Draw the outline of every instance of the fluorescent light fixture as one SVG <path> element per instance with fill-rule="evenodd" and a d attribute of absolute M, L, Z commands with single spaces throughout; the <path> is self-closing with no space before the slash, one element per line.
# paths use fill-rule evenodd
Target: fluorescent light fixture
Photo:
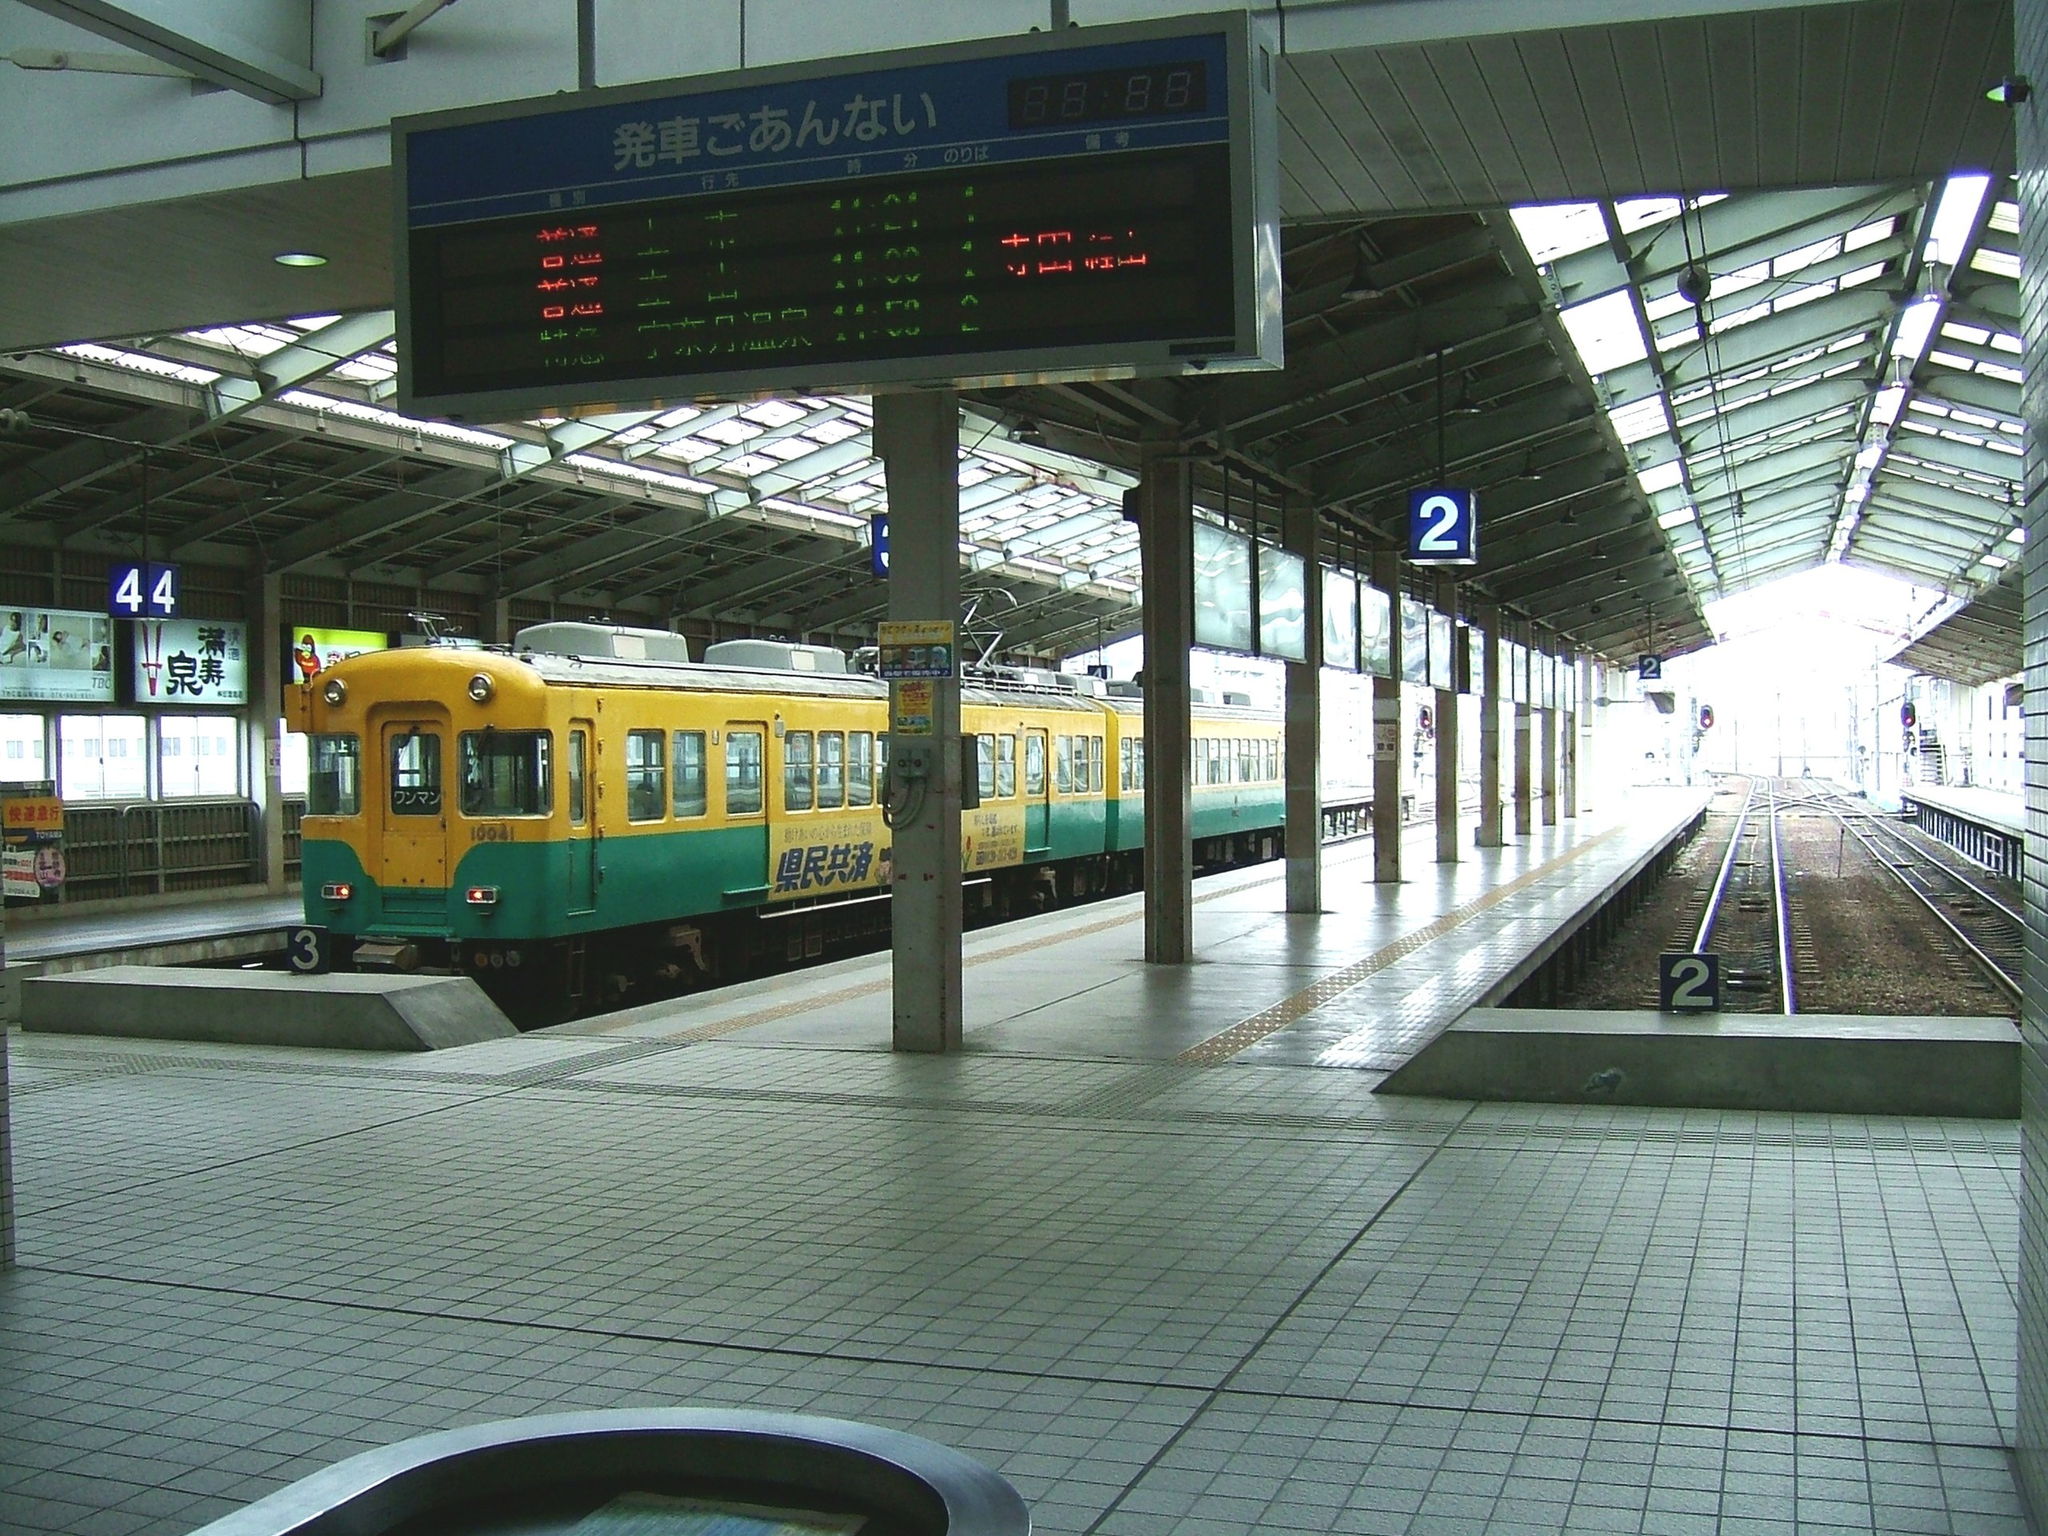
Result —
<path fill-rule="evenodd" d="M 1917 364 L 1924 352 L 1941 316 L 1944 301 L 1940 295 L 1930 293 L 1917 298 L 1901 312 L 1888 352 L 1889 359 Z"/>
<path fill-rule="evenodd" d="M 2004 557 L 1990 552 L 1981 557 L 1981 563 L 1995 570 L 2002 570 L 2008 567 L 2010 561 Z"/>
<path fill-rule="evenodd" d="M 2007 542 L 2023 544 L 2026 537 L 2024 528 L 2016 526 L 2008 531 L 2005 536 Z"/>
<path fill-rule="evenodd" d="M 1904 384 L 1893 384 L 1880 391 L 1873 402 L 1871 416 L 1872 421 L 1888 426 L 1896 423 L 1904 406 L 1908 391 Z"/>
<path fill-rule="evenodd" d="M 277 264 L 292 268 L 315 268 L 328 264 L 328 258 L 321 254 L 304 251 L 284 251 L 276 254 L 273 259 Z"/>
<path fill-rule="evenodd" d="M 1645 359 L 1650 351 L 1638 320 L 1631 290 L 1622 288 L 1588 301 L 1561 309 L 1558 315 L 1589 373 L 1600 376 Z"/>
<path fill-rule="evenodd" d="M 1924 253 L 1924 259 L 1952 266 L 1959 264 L 1992 180 L 1986 173 L 1956 174 L 1948 178 L 1936 207 Z"/>
<path fill-rule="evenodd" d="M 1695 509 L 1689 505 L 1660 514 L 1657 520 L 1661 529 L 1669 530 L 1691 522 L 1695 515 Z"/>
<path fill-rule="evenodd" d="M 1845 503 L 1851 506 L 1860 506 L 1868 497 L 1870 488 L 1868 483 L 1860 480 L 1847 487 L 1844 494 Z"/>

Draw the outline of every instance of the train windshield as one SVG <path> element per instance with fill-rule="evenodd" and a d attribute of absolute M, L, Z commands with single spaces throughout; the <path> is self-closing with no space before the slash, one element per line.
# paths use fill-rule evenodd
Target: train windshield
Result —
<path fill-rule="evenodd" d="M 310 739 L 306 814 L 320 816 L 354 815 L 360 813 L 360 739 L 353 733 L 315 734 Z"/>
<path fill-rule="evenodd" d="M 551 813 L 551 739 L 549 733 L 487 730 L 463 733 L 460 738 L 461 812 L 468 817 L 547 816 Z"/>

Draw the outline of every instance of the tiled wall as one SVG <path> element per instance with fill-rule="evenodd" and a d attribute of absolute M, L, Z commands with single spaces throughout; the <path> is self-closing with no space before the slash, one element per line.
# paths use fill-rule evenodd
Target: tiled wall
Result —
<path fill-rule="evenodd" d="M 2021 1484 L 2036 1532 L 2048 1532 L 2048 856 L 2048 659 L 2048 472 L 2043 456 L 2048 437 L 2048 176 L 2048 23 L 2048 0 L 2015 0 L 2016 69 L 2038 85 L 2034 99 L 2017 110 L 2025 364 L 2024 411 L 2028 426 L 2025 574 L 2026 750 L 2027 847 L 2025 863 L 2025 901 L 2029 930 L 2023 1013 L 2023 1136 L 2018 1457 Z"/>

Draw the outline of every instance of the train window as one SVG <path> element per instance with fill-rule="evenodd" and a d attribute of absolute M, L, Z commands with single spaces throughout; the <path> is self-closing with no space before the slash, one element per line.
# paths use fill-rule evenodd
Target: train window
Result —
<path fill-rule="evenodd" d="M 997 738 L 997 746 L 995 772 L 995 793 L 998 798 L 1009 798 L 1015 796 L 1017 787 L 1016 736 L 1012 734 L 1004 734 Z"/>
<path fill-rule="evenodd" d="M 1099 736 L 1090 736 L 1088 741 L 1089 793 L 1102 793 L 1106 787 L 1104 773 L 1104 739 Z"/>
<path fill-rule="evenodd" d="M 1074 788 L 1073 767 L 1073 738 L 1066 735 L 1056 737 L 1055 756 L 1055 788 L 1061 793 L 1072 793 Z"/>
<path fill-rule="evenodd" d="M 631 730 L 626 735 L 626 801 L 627 819 L 632 822 L 658 821 L 664 819 L 667 794 L 664 732 L 657 730 Z"/>
<path fill-rule="evenodd" d="M 360 812 L 360 739 L 354 733 L 314 734 L 310 740 L 306 814 L 324 816 L 355 815 Z"/>
<path fill-rule="evenodd" d="M 1266 743 L 1267 751 L 1267 771 L 1266 776 L 1268 780 L 1279 780 L 1282 776 L 1282 767 L 1281 744 L 1278 740 L 1270 740 Z"/>
<path fill-rule="evenodd" d="M 1263 777 L 1255 762 L 1254 754 L 1258 749 L 1258 745 L 1253 739 L 1242 738 L 1237 741 L 1237 781 L 1249 783 L 1257 781 Z"/>
<path fill-rule="evenodd" d="M 584 826 L 588 819 L 587 774 L 587 759 L 588 739 L 586 731 L 578 729 L 570 732 L 567 771 L 567 784 L 571 826 Z"/>
<path fill-rule="evenodd" d="M 673 734 L 673 814 L 678 818 L 703 817 L 707 808 L 706 782 L 705 733 L 701 731 L 678 731 Z"/>
<path fill-rule="evenodd" d="M 1043 797 L 1046 786 L 1045 737 L 1041 734 L 1030 734 L 1025 739 L 1025 794 L 1031 797 Z"/>
<path fill-rule="evenodd" d="M 459 738 L 461 813 L 468 817 L 548 816 L 551 812 L 551 738 L 547 732 L 512 732 L 491 729 L 462 733 Z"/>
<path fill-rule="evenodd" d="M 394 815 L 439 816 L 441 809 L 440 740 L 438 734 L 416 731 L 391 739 L 390 762 L 390 808 Z"/>
<path fill-rule="evenodd" d="M 991 733 L 978 734 L 977 767 L 978 792 L 981 799 L 986 800 L 996 796 L 996 737 Z"/>
<path fill-rule="evenodd" d="M 814 795 L 812 740 L 811 732 L 791 732 L 784 734 L 783 751 L 785 770 L 785 789 L 784 806 L 787 811 L 807 811 L 813 807 Z"/>
<path fill-rule="evenodd" d="M 849 807 L 865 807 L 873 804 L 873 736 L 867 732 L 850 732 L 847 736 L 847 803 Z"/>
<path fill-rule="evenodd" d="M 1133 744 L 1133 776 L 1132 789 L 1142 791 L 1145 786 L 1145 738 L 1139 737 Z"/>
<path fill-rule="evenodd" d="M 1128 737 L 1122 737 L 1119 744 L 1119 783 L 1120 791 L 1128 791 L 1132 789 L 1132 757 L 1133 739 Z"/>
<path fill-rule="evenodd" d="M 820 810 L 838 809 L 844 805 L 846 788 L 844 768 L 845 736 L 839 732 L 820 732 L 817 741 L 817 805 Z"/>
<path fill-rule="evenodd" d="M 725 790 L 727 815 L 758 815 L 763 809 L 763 735 L 757 730 L 728 730 L 726 742 Z"/>

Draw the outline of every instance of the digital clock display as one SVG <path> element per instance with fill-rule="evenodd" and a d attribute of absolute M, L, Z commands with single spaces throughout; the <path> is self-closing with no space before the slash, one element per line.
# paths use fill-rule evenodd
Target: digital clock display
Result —
<path fill-rule="evenodd" d="M 1012 80 L 1008 87 L 1008 127 L 1015 131 L 1073 124 L 1110 122 L 1208 111 L 1207 68 L 1199 59 L 1136 68 L 1035 76 Z"/>
<path fill-rule="evenodd" d="M 433 395 L 489 391 L 542 381 L 566 385 L 742 369 L 798 358 L 807 366 L 1029 346 L 1231 336 L 1233 308 L 1228 224 L 1211 194 L 1228 176 L 1223 145 L 1103 156 L 1081 164 L 1031 164 L 911 173 L 848 184 L 768 189 L 604 208 L 582 215 L 508 218 L 424 232 L 411 243 L 415 390 Z"/>

